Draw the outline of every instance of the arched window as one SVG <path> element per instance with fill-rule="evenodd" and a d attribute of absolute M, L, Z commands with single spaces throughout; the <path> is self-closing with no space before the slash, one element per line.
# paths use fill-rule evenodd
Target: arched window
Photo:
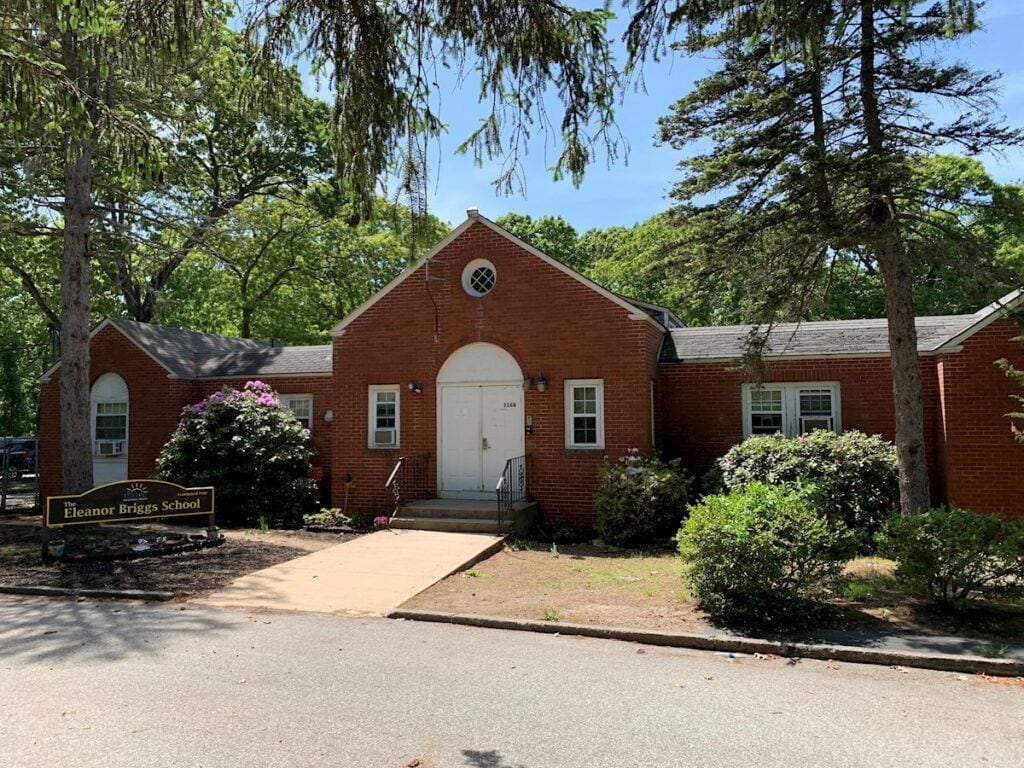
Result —
<path fill-rule="evenodd" d="M 95 456 L 124 456 L 127 452 L 129 406 L 129 392 L 125 382 L 118 374 L 108 373 L 100 376 L 93 385 L 91 392 L 92 436 Z"/>

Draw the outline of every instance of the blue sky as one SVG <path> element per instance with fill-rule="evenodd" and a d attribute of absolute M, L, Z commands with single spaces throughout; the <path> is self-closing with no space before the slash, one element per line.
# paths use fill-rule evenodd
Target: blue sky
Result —
<path fill-rule="evenodd" d="M 430 148 L 430 211 L 452 224 L 462 221 L 468 206 L 476 206 L 491 219 L 510 211 L 534 215 L 560 215 L 580 231 L 593 227 L 629 226 L 669 207 L 667 192 L 677 176 L 678 153 L 665 146 L 655 146 L 656 120 L 710 68 L 714 62 L 675 55 L 645 68 L 646 93 L 629 92 L 617 113 L 619 125 L 630 146 L 628 161 L 621 158 L 609 169 L 602 159 L 592 166 L 578 189 L 567 180 L 553 182 L 549 169 L 558 155 L 553 141 L 539 133 L 534 136 L 524 163 L 525 194 L 496 195 L 491 182 L 500 172 L 499 162 L 477 167 L 469 156 L 455 156 L 454 149 L 477 125 L 485 110 L 476 103 L 476 88 L 471 79 L 460 91 L 451 86 L 441 91 L 441 117 L 449 126 L 448 134 Z M 980 13 L 984 29 L 966 40 L 936 48 L 936 55 L 964 61 L 977 69 L 1003 72 L 1000 106 L 1010 125 L 1024 128 L 1024 0 L 990 0 Z M 991 173 L 1000 181 L 1024 181 L 1024 151 L 1017 149 L 985 159 Z"/>

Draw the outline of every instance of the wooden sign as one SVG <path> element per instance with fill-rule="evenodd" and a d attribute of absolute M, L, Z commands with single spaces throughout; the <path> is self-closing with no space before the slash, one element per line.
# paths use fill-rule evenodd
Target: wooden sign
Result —
<path fill-rule="evenodd" d="M 47 497 L 45 525 L 48 529 L 74 525 L 145 520 L 184 516 L 209 515 L 209 527 L 214 527 L 214 487 L 187 488 L 173 483 L 156 480 L 129 480 L 98 486 L 80 495 Z"/>

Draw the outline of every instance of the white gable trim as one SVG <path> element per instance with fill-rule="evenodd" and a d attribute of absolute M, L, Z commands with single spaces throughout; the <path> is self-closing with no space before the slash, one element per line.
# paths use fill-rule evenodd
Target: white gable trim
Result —
<path fill-rule="evenodd" d="M 516 237 L 489 219 L 476 213 L 472 213 L 465 221 L 453 230 L 412 267 L 404 271 L 367 301 L 344 318 L 332 329 L 331 336 L 340 336 L 350 324 L 408 277 L 418 270 L 424 263 L 435 256 L 446 247 L 473 224 L 479 222 L 519 247 L 576 280 L 616 304 L 627 312 L 629 319 L 648 322 L 662 332 L 666 330 L 664 326 L 648 314 L 603 287 Z"/>
<path fill-rule="evenodd" d="M 975 313 L 976 320 L 969 326 L 935 348 L 933 352 L 958 352 L 962 347 L 963 342 L 988 326 L 996 320 L 1021 306 L 1024 302 L 1024 288 L 1019 288 Z"/>
<path fill-rule="evenodd" d="M 90 332 L 89 337 L 90 343 L 93 338 L 106 327 L 112 326 L 125 338 L 146 354 L 153 361 L 168 373 L 168 378 L 175 378 L 170 369 L 147 349 L 123 331 L 111 317 L 107 316 Z M 40 384 L 48 383 L 54 372 L 58 370 L 60 366 L 59 360 L 45 372 L 39 379 Z"/>

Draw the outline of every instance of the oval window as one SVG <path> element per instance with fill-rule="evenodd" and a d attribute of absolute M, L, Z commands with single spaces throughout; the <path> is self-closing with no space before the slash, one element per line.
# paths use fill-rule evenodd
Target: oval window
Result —
<path fill-rule="evenodd" d="M 486 260 L 478 259 L 469 263 L 464 270 L 462 283 L 465 291 L 473 296 L 480 297 L 485 295 L 492 290 L 496 282 L 496 271 L 493 264 Z"/>

